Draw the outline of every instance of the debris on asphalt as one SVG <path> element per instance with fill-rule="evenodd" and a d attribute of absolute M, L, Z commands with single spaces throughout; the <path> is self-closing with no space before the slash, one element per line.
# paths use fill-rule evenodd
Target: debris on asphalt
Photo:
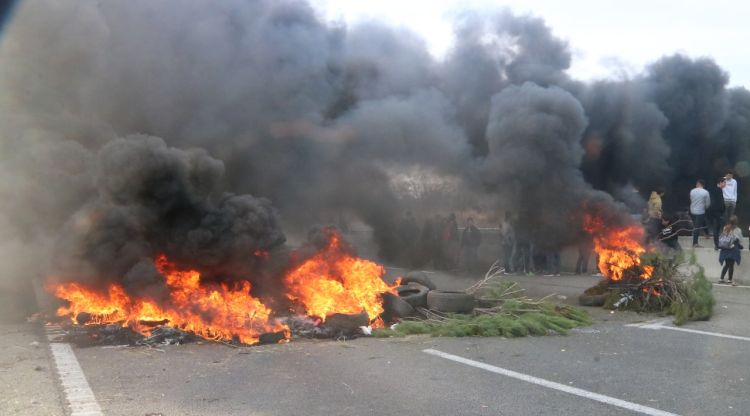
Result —
<path fill-rule="evenodd" d="M 176 328 L 164 326 L 160 326 L 155 328 L 151 331 L 151 335 L 140 340 L 136 341 L 136 345 L 146 345 L 150 346 L 161 345 L 181 345 L 189 342 L 193 342 L 197 340 L 197 337 L 191 332 L 184 331 Z"/>

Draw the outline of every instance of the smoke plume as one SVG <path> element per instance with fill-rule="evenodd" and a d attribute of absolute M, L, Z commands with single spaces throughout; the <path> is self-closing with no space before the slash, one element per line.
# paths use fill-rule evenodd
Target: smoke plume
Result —
<path fill-rule="evenodd" d="M 127 2 L 29 0 L 20 4 L 0 40 L 0 228 L 5 238 L 0 245 L 0 275 L 21 279 L 52 274 L 94 282 L 149 277 L 144 261 L 158 253 L 217 278 L 238 277 L 253 269 L 252 252 L 277 247 L 288 236 L 343 214 L 372 226 L 384 261 L 399 256 L 398 221 L 404 210 L 418 208 L 392 185 L 394 175 L 426 171 L 436 181 L 459 185 L 457 205 L 481 201 L 487 221 L 494 221 L 500 210 L 510 209 L 521 219 L 520 230 L 550 249 L 573 242 L 579 235 L 582 201 L 597 201 L 624 213 L 618 199 L 634 209 L 654 186 L 668 186 L 667 210 L 684 209 L 691 182 L 736 169 L 741 185 L 750 170 L 750 95 L 745 89 L 727 89 L 728 76 L 713 60 L 676 55 L 663 58 L 632 79 L 584 83 L 566 73 L 573 59 L 568 45 L 539 17 L 515 15 L 505 9 L 490 14 L 461 13 L 455 23 L 455 46 L 444 59 L 435 59 L 417 34 L 376 21 L 349 26 L 325 22 L 306 1 L 167 1 L 135 0 Z M 417 211 L 419 217 L 446 213 L 439 206 Z"/>

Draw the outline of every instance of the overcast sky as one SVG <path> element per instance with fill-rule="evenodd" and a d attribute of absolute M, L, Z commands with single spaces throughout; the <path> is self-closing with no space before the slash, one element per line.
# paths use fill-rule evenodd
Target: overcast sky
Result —
<path fill-rule="evenodd" d="M 640 72 L 644 66 L 662 56 L 679 52 L 692 57 L 711 57 L 730 74 L 730 86 L 750 87 L 750 2 L 723 0 L 631 0 L 625 1 L 603 0 L 398 0 L 311 0 L 327 19 L 345 21 L 351 23 L 365 19 L 385 20 L 395 25 L 408 27 L 423 35 L 433 53 L 440 58 L 451 46 L 452 38 L 451 16 L 465 9 L 489 10 L 507 7 L 517 14 L 530 14 L 542 17 L 556 36 L 568 41 L 574 56 L 570 73 L 573 77 L 585 80 L 617 77 L 624 73 L 630 75 Z"/>

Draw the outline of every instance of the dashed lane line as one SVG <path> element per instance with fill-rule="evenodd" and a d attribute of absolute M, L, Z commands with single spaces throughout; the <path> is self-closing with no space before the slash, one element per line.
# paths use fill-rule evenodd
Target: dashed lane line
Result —
<path fill-rule="evenodd" d="M 432 349 L 426 349 L 422 352 L 449 360 L 477 368 L 494 373 L 529 383 L 585 398 L 605 404 L 621 408 L 642 414 L 653 416 L 678 416 L 676 414 L 611 397 L 540 378 L 483 363 L 455 355 Z"/>
<path fill-rule="evenodd" d="M 626 326 L 644 329 L 659 330 L 663 329 L 688 333 L 724 338 L 742 341 L 750 341 L 750 337 L 739 336 L 735 335 L 713 332 L 677 327 L 670 325 L 668 320 L 657 320 L 643 323 L 629 324 Z"/>

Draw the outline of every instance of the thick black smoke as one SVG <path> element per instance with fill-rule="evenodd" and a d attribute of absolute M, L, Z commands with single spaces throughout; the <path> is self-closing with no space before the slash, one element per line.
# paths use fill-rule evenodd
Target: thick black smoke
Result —
<path fill-rule="evenodd" d="M 0 245 L 3 277 L 53 273 L 85 279 L 137 279 L 147 275 L 143 261 L 160 253 L 218 278 L 242 274 L 252 267 L 252 250 L 276 247 L 283 239 L 273 203 L 289 235 L 343 214 L 371 225 L 385 260 L 399 256 L 398 221 L 407 207 L 393 185 L 393 176 L 418 171 L 460 187 L 461 198 L 483 201 L 486 211 L 510 208 L 523 220 L 521 226 L 541 246 L 565 245 L 579 236 L 582 201 L 593 200 L 619 211 L 618 199 L 635 208 L 655 185 L 668 187 L 668 209 L 684 208 L 692 181 L 737 169 L 742 200 L 748 195 L 742 181 L 750 174 L 750 93 L 743 89 L 727 90 L 728 75 L 711 60 L 674 56 L 663 58 L 632 79 L 588 84 L 569 78 L 570 47 L 536 16 L 517 16 L 505 10 L 482 15 L 468 11 L 456 20 L 456 44 L 443 60 L 436 60 L 416 34 L 377 22 L 349 26 L 327 23 L 304 1 L 135 0 L 126 2 L 29 0 L 21 4 L 0 40 L 0 230 L 6 238 Z M 471 204 L 456 196 L 455 205 Z"/>
<path fill-rule="evenodd" d="M 180 266 L 198 270 L 208 277 L 253 277 L 256 253 L 276 248 L 285 241 L 275 212 L 268 200 L 221 192 L 219 187 L 224 171 L 224 164 L 200 149 L 181 150 L 168 147 L 161 139 L 147 136 L 129 136 L 110 142 L 99 151 L 95 160 L 96 195 L 75 213 L 63 229 L 57 245 L 55 269 L 59 277 L 95 283 L 102 280 L 130 282 L 138 276 L 130 271 L 136 265 L 143 270 L 142 262 L 163 255 Z"/>
<path fill-rule="evenodd" d="M 598 188 L 628 199 L 628 191 L 620 192 L 625 187 L 634 187 L 643 191 L 650 191 L 652 186 L 666 182 L 670 173 L 668 161 L 670 149 L 662 136 L 662 131 L 668 125 L 668 120 L 654 103 L 647 101 L 644 87 L 639 82 L 598 82 L 589 86 L 579 93 L 579 98 L 589 118 L 589 125 L 584 133 L 582 142 L 585 152 L 581 167 L 588 181 Z"/>
<path fill-rule="evenodd" d="M 489 153 L 482 166 L 482 180 L 490 190 L 505 194 L 507 199 L 514 202 L 513 211 L 518 212 L 521 222 L 520 233 L 543 249 L 553 249 L 575 242 L 580 236 L 573 224 L 582 224 L 586 204 L 605 205 L 616 212 L 622 209 L 605 193 L 593 190 L 585 181 L 579 166 L 584 153 L 580 139 L 588 123 L 582 106 L 571 94 L 558 87 L 544 88 L 532 83 L 526 83 L 521 86 L 512 86 L 493 97 L 487 134 Z"/>

